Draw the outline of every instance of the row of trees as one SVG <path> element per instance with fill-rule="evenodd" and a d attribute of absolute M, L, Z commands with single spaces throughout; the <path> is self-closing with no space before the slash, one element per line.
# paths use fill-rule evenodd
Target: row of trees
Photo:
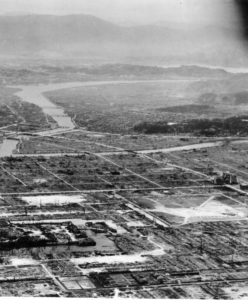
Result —
<path fill-rule="evenodd" d="M 153 122 L 143 122 L 138 124 L 134 126 L 134 131 L 141 133 L 148 134 L 166 134 L 187 133 L 191 133 L 195 135 L 213 136 L 217 136 L 238 135 L 244 136 L 248 134 L 248 116 L 239 116 L 225 119 L 194 119 L 184 122 L 176 124 L 170 125 L 165 121 Z"/>

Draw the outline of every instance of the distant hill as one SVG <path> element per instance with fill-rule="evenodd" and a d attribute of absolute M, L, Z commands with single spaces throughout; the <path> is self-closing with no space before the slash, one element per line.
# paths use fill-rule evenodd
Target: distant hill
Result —
<path fill-rule="evenodd" d="M 164 76 L 171 78 L 176 77 L 191 77 L 198 78 L 202 77 L 211 78 L 219 77 L 224 78 L 231 76 L 231 74 L 221 69 L 213 69 L 205 67 L 190 65 L 188 66 L 172 67 L 167 68 L 165 67 L 145 66 L 126 64 L 103 64 L 99 66 L 82 67 L 77 70 L 89 75 L 96 75 L 121 76 L 140 76 L 144 75 L 153 76 L 151 75 L 158 76 L 163 76 L 160 78 L 164 78 Z"/>
<path fill-rule="evenodd" d="M 77 57 L 86 57 L 98 59 L 107 59 L 119 61 L 143 59 L 144 61 L 151 59 L 166 62 L 180 59 L 191 63 L 198 62 L 212 63 L 215 62 L 221 64 L 236 61 L 241 64 L 244 60 L 244 54 L 241 47 L 237 47 L 236 28 L 217 28 L 209 26 L 204 26 L 200 28 L 185 28 L 183 24 L 169 25 L 164 24 L 130 27 L 122 27 L 89 15 L 71 15 L 63 16 L 41 15 L 33 15 L 25 16 L 21 16 L 0 16 L 0 50 L 1 56 L 8 55 L 33 58 L 42 57 L 50 57 L 66 58 L 70 56 Z"/>

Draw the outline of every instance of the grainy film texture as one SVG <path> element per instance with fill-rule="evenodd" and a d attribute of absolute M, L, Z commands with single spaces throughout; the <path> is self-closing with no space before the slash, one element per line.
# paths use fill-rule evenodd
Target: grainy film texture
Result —
<path fill-rule="evenodd" d="M 174 299 L 248 299 L 248 46 L 247 1 L 241 0 L 0 0 L 1 9 L 0 18 L 0 297 L 52 297 Z"/>

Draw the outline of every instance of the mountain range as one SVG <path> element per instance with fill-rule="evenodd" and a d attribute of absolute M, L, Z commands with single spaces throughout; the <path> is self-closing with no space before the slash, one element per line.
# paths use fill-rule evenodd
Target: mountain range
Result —
<path fill-rule="evenodd" d="M 168 62 L 172 63 L 177 61 L 191 63 L 208 63 L 232 65 L 234 60 L 237 65 L 245 64 L 246 56 L 242 43 L 235 26 L 227 28 L 223 27 L 208 26 L 188 27 L 183 24 L 176 24 L 170 23 L 128 27 L 114 24 L 90 15 L 68 15 L 64 16 L 42 15 L 21 15 L 17 16 L 0 16 L 0 56 L 6 56 L 36 58 L 59 58 L 64 59 L 72 57 L 77 58 L 87 58 L 99 60 L 103 59 L 113 61 L 124 62 L 148 60 L 160 61 L 164 63 Z"/>

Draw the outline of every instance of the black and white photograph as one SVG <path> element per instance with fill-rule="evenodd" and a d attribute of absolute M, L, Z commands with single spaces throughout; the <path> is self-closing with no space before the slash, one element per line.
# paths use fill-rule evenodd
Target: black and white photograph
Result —
<path fill-rule="evenodd" d="M 8 297 L 14 299 L 59 297 L 65 299 L 248 299 L 248 0 L 0 0 L 0 299 Z"/>

